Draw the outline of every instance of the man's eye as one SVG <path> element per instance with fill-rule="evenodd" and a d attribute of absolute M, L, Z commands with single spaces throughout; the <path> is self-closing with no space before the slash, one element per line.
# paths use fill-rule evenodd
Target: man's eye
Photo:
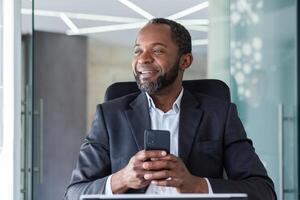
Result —
<path fill-rule="evenodd" d="M 160 53 L 158 54 L 165 52 L 163 50 L 159 49 L 154 49 L 154 53 Z"/>
<path fill-rule="evenodd" d="M 137 49 L 138 50 L 134 50 L 134 54 L 136 55 L 140 54 L 141 50 Z"/>

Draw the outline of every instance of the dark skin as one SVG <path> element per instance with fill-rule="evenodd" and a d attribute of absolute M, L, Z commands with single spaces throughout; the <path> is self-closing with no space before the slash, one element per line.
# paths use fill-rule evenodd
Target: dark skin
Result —
<path fill-rule="evenodd" d="M 204 178 L 195 176 L 190 173 L 181 159 L 174 155 L 161 151 L 148 151 L 142 150 L 135 154 L 124 168 L 112 175 L 111 182 L 112 191 L 114 194 L 126 192 L 129 188 L 138 189 L 143 188 L 152 183 L 158 186 L 167 186 L 174 187 L 180 193 L 208 193 L 208 185 Z M 140 78 L 141 82 L 154 81 L 160 74 L 167 74 L 175 63 L 178 56 L 178 47 L 171 37 L 170 26 L 159 24 L 150 24 L 141 29 L 136 40 L 134 57 L 132 62 L 133 72 L 141 74 Z M 152 94 L 150 94 L 157 108 L 165 112 L 169 111 L 177 98 L 182 88 L 182 79 L 184 71 L 191 65 L 193 59 L 191 54 L 188 53 L 180 56 L 179 67 L 179 73 L 174 82 L 170 85 Z"/>

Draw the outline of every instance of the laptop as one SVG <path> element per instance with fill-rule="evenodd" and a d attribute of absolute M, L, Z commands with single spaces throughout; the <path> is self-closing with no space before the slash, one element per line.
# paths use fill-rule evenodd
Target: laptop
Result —
<path fill-rule="evenodd" d="M 95 195 L 81 195 L 80 200 L 155 200 L 159 199 L 166 200 L 181 200 L 185 199 L 192 200 L 215 200 L 213 199 L 220 200 L 246 200 L 247 198 L 247 194 L 241 193 L 226 193 L 222 194 L 221 193 L 217 194 L 177 194 L 161 195 L 155 194 L 151 195 L 139 194 L 129 194 L 109 195 L 99 195 L 101 194 Z"/>

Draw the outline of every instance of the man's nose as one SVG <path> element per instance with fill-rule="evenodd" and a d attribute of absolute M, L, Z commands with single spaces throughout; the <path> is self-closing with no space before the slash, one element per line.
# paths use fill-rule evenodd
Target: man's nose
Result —
<path fill-rule="evenodd" d="M 146 64 L 151 63 L 153 62 L 153 58 L 150 52 L 146 51 L 145 51 L 139 55 L 138 59 L 138 63 L 141 64 Z"/>

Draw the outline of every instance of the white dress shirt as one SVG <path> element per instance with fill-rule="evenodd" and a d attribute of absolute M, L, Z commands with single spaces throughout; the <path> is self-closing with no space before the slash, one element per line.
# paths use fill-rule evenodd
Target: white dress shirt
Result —
<path fill-rule="evenodd" d="M 178 139 L 179 125 L 180 107 L 181 101 L 183 94 L 183 87 L 181 92 L 173 104 L 172 109 L 165 113 L 155 106 L 154 102 L 150 96 L 146 93 L 149 105 L 149 111 L 151 122 L 151 130 L 166 130 L 170 131 L 170 153 L 178 157 Z M 178 194 L 177 190 L 173 187 L 169 187 L 157 186 L 151 183 L 150 184 L 145 194 Z M 111 174 L 107 180 L 105 190 L 105 194 L 112 194 L 111 185 Z M 209 190 L 209 194 L 213 193 L 211 186 L 207 178 L 204 178 L 207 182 Z"/>

